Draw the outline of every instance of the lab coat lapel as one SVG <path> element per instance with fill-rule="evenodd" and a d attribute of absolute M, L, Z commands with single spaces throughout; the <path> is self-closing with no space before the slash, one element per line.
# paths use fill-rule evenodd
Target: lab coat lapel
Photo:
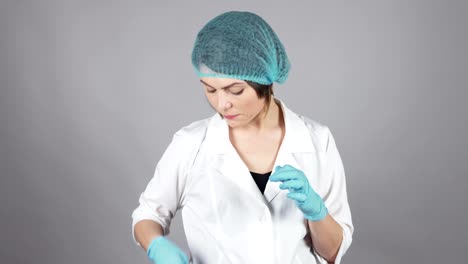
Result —
<path fill-rule="evenodd" d="M 285 123 L 285 134 L 276 158 L 271 175 L 274 174 L 276 166 L 283 166 L 288 164 L 298 169 L 302 169 L 295 157 L 295 155 L 300 155 L 300 153 L 312 152 L 314 148 L 309 132 L 303 121 L 280 100 L 276 98 L 275 99 L 279 101 L 281 106 Z M 265 198 L 268 203 L 272 201 L 278 194 L 282 190 L 278 187 L 282 182 L 273 182 L 269 181 L 265 189 L 264 194 Z"/>
<path fill-rule="evenodd" d="M 298 168 L 298 165 L 292 153 L 289 152 L 285 150 L 279 153 L 278 154 L 273 170 L 271 174 L 272 175 L 274 174 L 276 166 L 283 166 L 287 164 L 291 165 L 297 168 Z M 264 192 L 264 196 L 266 200 L 268 203 L 272 201 L 281 190 L 278 186 L 282 183 L 280 182 L 276 182 L 268 181 Z"/>
<path fill-rule="evenodd" d="M 252 177 L 248 168 L 244 163 L 237 153 L 234 148 L 230 152 L 223 155 L 222 163 L 220 169 L 222 174 L 229 178 L 233 183 L 237 184 L 241 192 L 243 192 L 238 194 L 240 195 L 246 194 L 255 200 L 265 202 L 264 198 L 258 187 Z"/>
<path fill-rule="evenodd" d="M 221 175 L 238 186 L 240 190 L 239 196 L 246 194 L 254 199 L 265 202 L 265 199 L 258 188 L 249 171 L 248 168 L 242 160 L 235 149 L 232 145 L 229 139 L 229 129 L 227 123 L 217 114 L 212 118 L 206 137 L 209 142 L 210 148 L 217 157 L 218 164 L 213 164 L 218 167 L 218 168 Z"/>
<path fill-rule="evenodd" d="M 212 118 L 207 133 L 206 138 L 214 155 L 220 155 L 217 160 L 221 163 L 215 166 L 219 166 L 220 173 L 239 186 L 240 190 L 246 193 L 257 200 L 267 202 L 271 202 L 281 190 L 279 186 L 282 182 L 274 182 L 268 181 L 263 196 L 259 190 L 248 169 L 229 140 L 229 129 L 227 123 L 217 113 Z M 287 164 L 291 165 L 301 170 L 301 168 L 294 156 L 304 152 L 311 152 L 314 148 L 307 128 L 304 123 L 295 113 L 288 109 L 284 103 L 275 97 L 275 100 L 279 101 L 282 109 L 285 122 L 285 134 L 276 158 L 273 168 L 272 175 L 275 171 L 276 166 L 283 166 Z"/>

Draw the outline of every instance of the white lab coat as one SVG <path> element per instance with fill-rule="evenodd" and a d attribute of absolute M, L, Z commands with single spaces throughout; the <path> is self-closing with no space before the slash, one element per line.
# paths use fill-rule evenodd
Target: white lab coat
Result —
<path fill-rule="evenodd" d="M 151 219 L 161 224 L 167 236 L 171 220 L 176 212 L 181 208 L 186 237 L 190 251 L 192 263 L 201 264 L 229 263 L 234 264 L 263 263 L 281 264 L 290 263 L 299 264 L 327 263 L 324 259 L 308 246 L 304 237 L 309 236 L 307 223 L 294 202 L 286 197 L 288 191 L 279 189 L 279 182 L 268 182 L 263 196 L 246 166 L 230 142 L 227 123 L 217 113 L 210 118 L 194 122 L 176 132 L 170 144 L 157 164 L 154 175 L 139 199 L 139 205 L 133 212 L 132 236 L 135 224 L 142 219 Z M 350 245 L 354 228 L 347 198 L 345 175 L 341 159 L 333 137 L 328 127 L 293 112 L 281 101 L 275 97 L 281 104 L 285 121 L 285 135 L 273 167 L 289 164 L 303 171 L 315 191 L 322 197 L 330 215 L 343 227 L 343 239 L 335 263 L 340 263 L 342 257 Z"/>

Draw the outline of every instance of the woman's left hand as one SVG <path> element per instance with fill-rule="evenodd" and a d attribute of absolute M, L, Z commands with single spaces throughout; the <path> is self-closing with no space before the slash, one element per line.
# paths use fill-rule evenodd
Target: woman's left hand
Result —
<path fill-rule="evenodd" d="M 287 197 L 295 201 L 297 206 L 303 213 L 305 218 L 312 221 L 319 221 L 326 217 L 328 212 L 321 197 L 316 193 L 310 185 L 307 178 L 303 172 L 290 165 L 286 165 L 284 166 L 277 166 L 275 172 L 271 175 L 269 180 L 273 182 L 277 182 L 281 181 L 279 188 L 283 190 L 288 189 L 289 191 Z"/>

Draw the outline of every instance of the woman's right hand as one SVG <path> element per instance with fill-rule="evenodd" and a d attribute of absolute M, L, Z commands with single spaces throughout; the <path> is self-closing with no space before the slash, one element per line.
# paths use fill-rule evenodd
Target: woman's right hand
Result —
<path fill-rule="evenodd" d="M 147 254 L 149 258 L 153 263 L 158 264 L 188 264 L 188 258 L 184 252 L 180 248 L 165 237 L 164 236 L 160 236 L 152 240 L 148 247 Z"/>

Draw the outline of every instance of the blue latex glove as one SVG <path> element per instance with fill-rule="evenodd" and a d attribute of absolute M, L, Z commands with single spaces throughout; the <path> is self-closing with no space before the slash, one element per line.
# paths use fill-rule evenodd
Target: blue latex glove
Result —
<path fill-rule="evenodd" d="M 297 206 L 303 213 L 305 218 L 312 221 L 319 221 L 325 218 L 328 212 L 321 197 L 312 189 L 305 174 L 300 170 L 290 165 L 277 166 L 274 173 L 270 176 L 269 180 L 273 182 L 282 182 L 279 187 L 282 190 L 288 189 L 289 191 L 287 197 L 295 201 Z"/>
<path fill-rule="evenodd" d="M 147 254 L 149 258 L 153 263 L 158 264 L 188 264 L 188 258 L 182 250 L 169 240 L 163 236 L 159 236 L 151 241 L 149 245 L 147 250 Z"/>

